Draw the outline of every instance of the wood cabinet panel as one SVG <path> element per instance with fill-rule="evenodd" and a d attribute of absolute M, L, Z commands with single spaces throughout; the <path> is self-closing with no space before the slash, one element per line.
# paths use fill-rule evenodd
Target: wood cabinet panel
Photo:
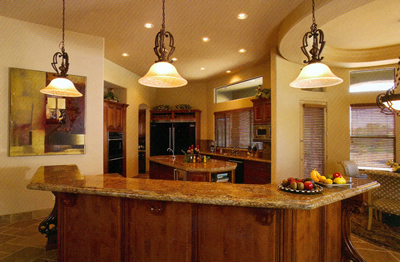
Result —
<path fill-rule="evenodd" d="M 278 261 L 279 251 L 279 234 L 277 230 L 280 221 L 277 221 L 279 210 L 273 210 L 253 208 L 203 205 L 198 207 L 197 223 L 198 227 L 198 241 L 197 245 L 198 253 L 198 261 Z"/>
<path fill-rule="evenodd" d="M 58 217 L 58 261 L 208 261 L 341 261 L 342 206 L 340 201 L 313 210 L 273 209 L 209 205 L 174 202 L 153 201 L 104 196 L 57 193 Z"/>
<path fill-rule="evenodd" d="M 244 162 L 244 183 L 247 184 L 266 184 L 271 183 L 271 165 L 272 164 L 263 162 L 246 160 Z"/>
<path fill-rule="evenodd" d="M 188 181 L 205 182 L 209 182 L 209 177 L 208 179 L 209 173 L 207 172 L 187 172 L 187 179 Z"/>
<path fill-rule="evenodd" d="M 126 238 L 125 261 L 192 261 L 192 242 L 196 240 L 192 235 L 192 204 L 155 201 L 150 201 L 126 199 L 125 210 L 125 232 Z M 113 262 L 118 260 L 109 260 Z"/>
<path fill-rule="evenodd" d="M 262 124 L 271 123 L 271 99 L 261 98 L 257 99 L 250 100 L 253 102 L 253 123 L 256 124 Z"/>
<path fill-rule="evenodd" d="M 59 256 L 58 261 L 122 261 L 123 239 L 121 223 L 122 223 L 122 198 L 107 197 L 92 195 L 57 194 L 58 208 L 58 248 Z"/>
<path fill-rule="evenodd" d="M 151 179 L 157 179 L 170 180 L 174 180 L 174 168 L 172 167 L 167 166 L 151 161 L 150 160 L 149 177 Z"/>

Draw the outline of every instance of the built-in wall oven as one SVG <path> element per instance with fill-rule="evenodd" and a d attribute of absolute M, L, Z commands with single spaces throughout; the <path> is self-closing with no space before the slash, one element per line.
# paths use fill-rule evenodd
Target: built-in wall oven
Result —
<path fill-rule="evenodd" d="M 123 133 L 121 132 L 109 132 L 108 135 L 108 173 L 118 173 L 123 176 Z"/>

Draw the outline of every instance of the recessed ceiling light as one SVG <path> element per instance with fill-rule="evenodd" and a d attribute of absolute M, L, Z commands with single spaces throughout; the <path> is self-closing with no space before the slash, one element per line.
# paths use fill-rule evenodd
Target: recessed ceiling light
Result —
<path fill-rule="evenodd" d="M 248 15 L 244 13 L 241 13 L 237 15 L 237 18 L 241 20 L 243 20 L 247 18 L 248 16 Z"/>
<path fill-rule="evenodd" d="M 200 70 L 204 70 L 207 69 L 203 67 L 201 68 L 200 69 Z"/>
<path fill-rule="evenodd" d="M 209 42 L 210 40 L 210 38 L 206 37 L 204 37 L 202 38 L 203 42 Z"/>
<path fill-rule="evenodd" d="M 240 48 L 239 53 L 244 53 L 248 51 L 245 49 L 241 49 Z"/>
<path fill-rule="evenodd" d="M 130 55 L 127 53 L 122 53 L 121 55 L 124 57 L 128 57 Z"/>
<path fill-rule="evenodd" d="M 229 70 L 227 70 L 226 73 L 231 73 L 231 71 Z"/>
<path fill-rule="evenodd" d="M 172 61 L 177 61 L 178 59 L 174 57 L 173 59 L 172 57 Z"/>
<path fill-rule="evenodd" d="M 154 25 L 150 23 L 146 23 L 144 26 L 147 28 L 153 28 L 154 26 Z"/>

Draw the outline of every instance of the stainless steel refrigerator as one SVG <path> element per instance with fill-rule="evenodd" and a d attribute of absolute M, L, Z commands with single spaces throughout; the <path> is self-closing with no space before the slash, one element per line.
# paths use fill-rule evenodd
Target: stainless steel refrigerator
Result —
<path fill-rule="evenodd" d="M 172 149 L 176 155 L 183 155 L 182 150 L 187 151 L 188 147 L 192 145 L 196 146 L 196 122 L 153 122 L 150 126 L 150 156 L 159 155 L 168 155 L 172 153 L 167 151 L 168 147 Z"/>

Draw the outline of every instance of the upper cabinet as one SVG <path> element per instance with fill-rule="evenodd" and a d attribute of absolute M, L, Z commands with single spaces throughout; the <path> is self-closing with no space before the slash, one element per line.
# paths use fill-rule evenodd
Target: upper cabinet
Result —
<path fill-rule="evenodd" d="M 201 111 L 196 109 L 193 109 L 189 110 L 152 110 L 150 111 L 151 115 L 151 121 L 193 121 L 200 122 L 200 119 Z"/>
<path fill-rule="evenodd" d="M 271 99 L 261 98 L 257 99 L 250 100 L 253 102 L 253 123 L 256 124 L 264 124 L 271 123 Z"/>
<path fill-rule="evenodd" d="M 105 100 L 104 101 L 104 121 L 107 131 L 117 131 L 124 132 L 124 130 L 126 122 L 126 109 L 129 105 L 116 102 Z"/>

